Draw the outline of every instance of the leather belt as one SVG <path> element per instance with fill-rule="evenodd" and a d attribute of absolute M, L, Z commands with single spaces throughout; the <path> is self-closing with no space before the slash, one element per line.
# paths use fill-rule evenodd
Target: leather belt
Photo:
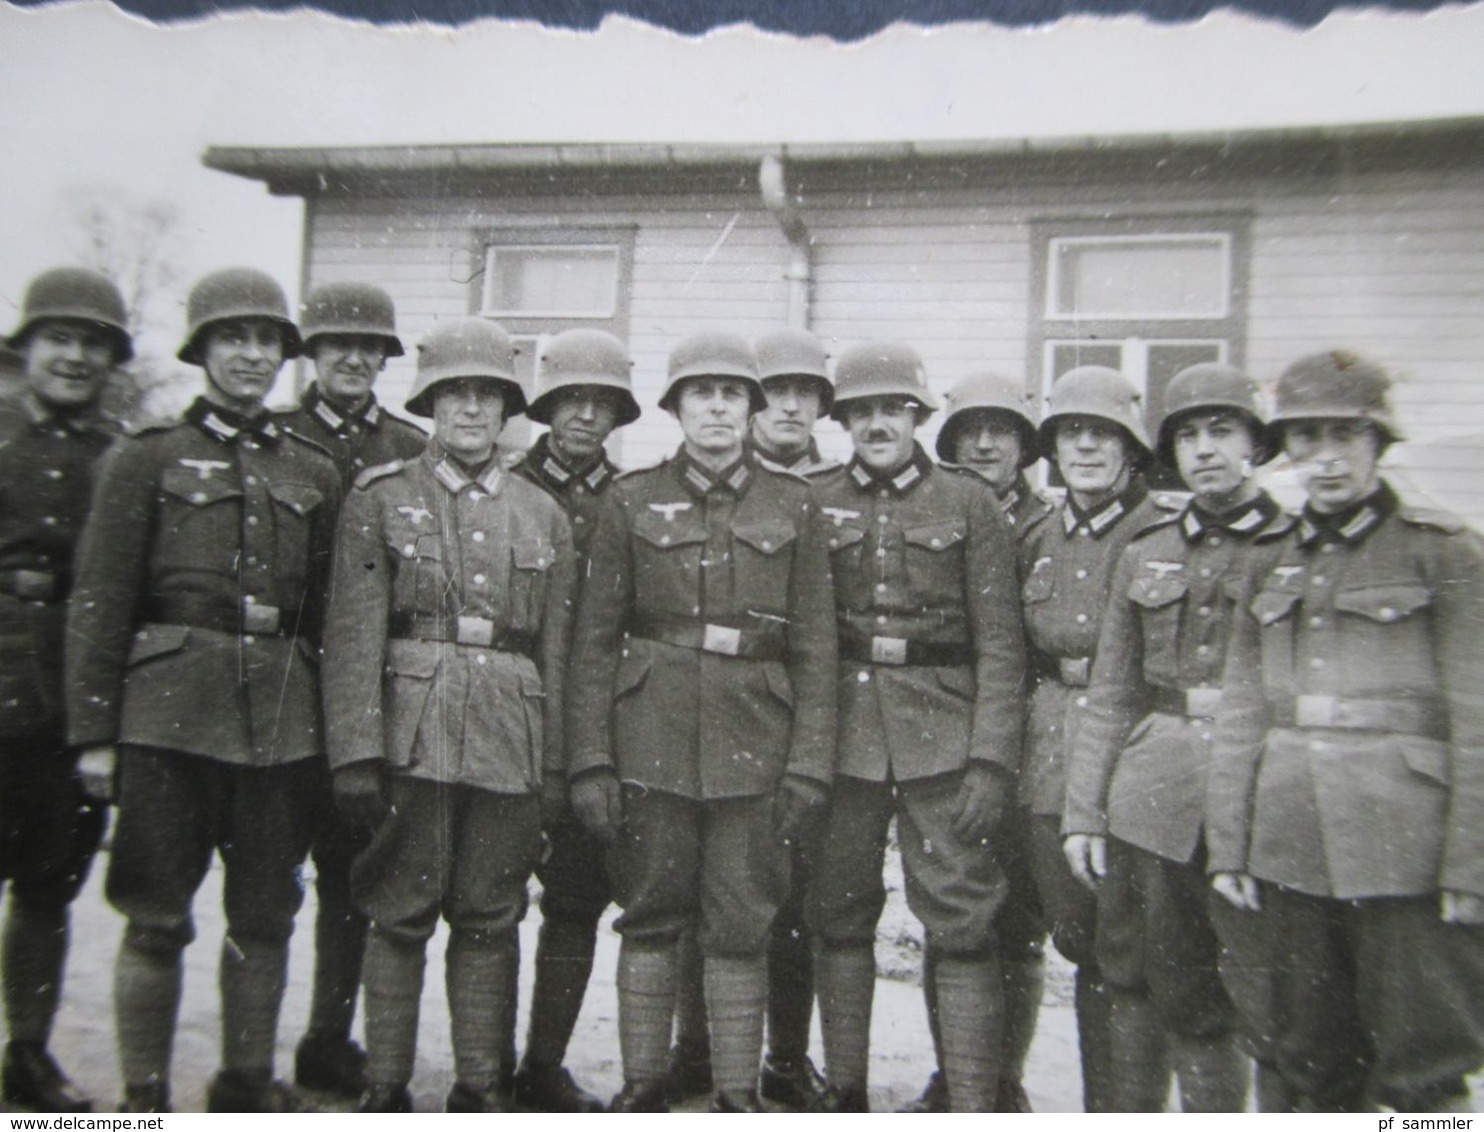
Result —
<path fill-rule="evenodd" d="M 1448 712 L 1440 703 L 1422 699 L 1353 698 L 1317 695 L 1302 695 L 1269 701 L 1274 726 L 1303 728 L 1382 731 L 1445 739 L 1448 732 Z"/>
<path fill-rule="evenodd" d="M 496 628 L 492 619 L 460 616 L 455 619 L 396 611 L 390 617 L 389 634 L 392 638 L 447 642 L 522 655 L 534 659 L 538 643 L 537 635 L 530 632 Z"/>
<path fill-rule="evenodd" d="M 23 601 L 45 603 L 59 602 L 67 596 L 66 580 L 56 572 L 26 569 L 0 570 L 0 592 L 8 593 Z"/>
<path fill-rule="evenodd" d="M 649 615 L 634 618 L 626 630 L 633 637 L 725 656 L 755 660 L 784 660 L 786 653 L 786 636 L 780 631 L 742 629 L 730 626 Z"/>
<path fill-rule="evenodd" d="M 1040 655 L 1033 662 L 1033 673 L 1040 679 L 1053 679 L 1069 687 L 1087 687 L 1090 681 L 1092 657 L 1063 657 L 1057 658 Z"/>
<path fill-rule="evenodd" d="M 972 665 L 976 656 L 968 643 L 958 642 L 939 643 L 914 641 L 902 638 L 866 635 L 842 628 L 839 639 L 839 659 L 847 661 L 894 666 L 950 667 Z"/>
<path fill-rule="evenodd" d="M 257 601 L 246 595 L 238 606 L 226 599 L 196 594 L 155 595 L 147 601 L 144 620 L 159 623 L 176 624 L 242 636 L 294 636 L 298 629 L 298 613 Z"/>
<path fill-rule="evenodd" d="M 1151 711 L 1197 719 L 1213 719 L 1220 707 L 1222 696 L 1221 688 L 1192 688 L 1183 690 L 1164 687 L 1152 688 Z"/>

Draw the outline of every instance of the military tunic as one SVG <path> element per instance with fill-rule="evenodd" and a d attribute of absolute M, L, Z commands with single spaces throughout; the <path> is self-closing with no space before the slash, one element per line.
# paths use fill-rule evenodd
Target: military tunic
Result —
<path fill-rule="evenodd" d="M 73 772 L 74 759 L 66 744 L 63 709 L 63 646 L 66 601 L 71 587 L 74 549 L 87 513 L 94 465 L 118 430 L 97 412 L 61 413 L 28 394 L 0 409 L 0 879 L 11 879 L 20 900 L 54 906 L 71 902 L 82 883 L 104 827 L 104 811 L 84 796 Z"/>
<path fill-rule="evenodd" d="M 1056 502 L 1031 484 L 1028 476 L 1023 470 L 1005 493 L 993 492 L 1006 522 L 1012 529 L 1017 539 L 1023 540 L 1032 528 L 1056 510 Z M 974 478 L 989 487 L 988 483 L 973 466 L 944 462 L 939 465 L 947 471 Z"/>
<path fill-rule="evenodd" d="M 892 476 L 877 476 L 857 461 L 817 484 L 831 552 L 840 643 L 837 787 L 809 905 L 812 926 L 831 947 L 869 944 L 884 901 L 882 858 L 887 822 L 898 816 L 910 905 L 927 930 L 930 945 L 941 954 L 982 954 L 992 943 L 992 918 L 1004 894 L 1004 879 L 988 847 L 960 843 L 951 830 L 953 800 L 970 761 L 995 765 L 1013 782 L 1021 761 L 1024 641 L 1015 582 L 1015 542 L 986 485 L 938 470 L 918 446 L 910 463 Z"/>
<path fill-rule="evenodd" d="M 787 853 L 768 831 L 769 800 L 785 772 L 828 785 L 835 758 L 835 636 L 828 556 L 807 482 L 764 469 L 745 456 L 718 474 L 699 465 L 683 451 L 658 467 L 620 477 L 602 514 L 590 550 L 575 634 L 569 699 L 570 775 L 613 769 L 626 786 L 626 832 L 615 861 L 625 935 L 672 942 L 702 909 L 703 891 L 735 898 L 707 901 L 699 939 L 704 952 L 760 953 L 787 883 Z"/>
<path fill-rule="evenodd" d="M 1484 545 L 1453 516 L 1405 506 L 1384 482 L 1374 495 L 1333 517 L 1307 512 L 1242 594 L 1227 665 L 1207 809 L 1208 870 L 1251 874 L 1262 882 L 1264 953 L 1243 956 L 1254 1003 L 1250 1024 L 1273 1050 L 1287 1084 L 1320 1107 L 1353 1107 L 1362 1097 L 1405 1108 L 1458 1095 L 1463 1074 L 1484 1061 L 1484 929 L 1443 923 L 1438 913 L 1441 890 L 1484 895 L 1484 663 L 1477 628 L 1484 616 Z"/>
<path fill-rule="evenodd" d="M 325 400 L 316 384 L 310 383 L 297 408 L 275 414 L 276 419 L 285 427 L 315 440 L 329 452 L 340 472 L 343 486 L 348 489 L 356 476 L 366 469 L 400 459 L 414 459 L 428 444 L 428 434 L 416 425 L 385 410 L 373 396 L 358 412 L 344 413 Z"/>
<path fill-rule="evenodd" d="M 189 906 L 215 847 L 222 847 L 236 899 L 227 901 L 229 931 L 279 944 L 288 938 L 302 895 L 294 872 L 307 851 L 314 780 L 322 771 L 323 746 L 317 675 L 321 609 L 341 488 L 334 466 L 321 448 L 274 424 L 265 413 L 247 420 L 198 398 L 179 423 L 152 427 L 119 442 L 104 459 L 79 550 L 76 583 L 68 619 L 67 698 L 70 739 L 74 745 L 120 744 L 119 817 L 108 881 L 109 897 L 130 920 L 127 940 L 144 950 L 181 947 L 193 937 Z"/>
<path fill-rule="evenodd" d="M 1211 905 L 1204 869 L 1203 821 L 1212 732 L 1233 608 L 1255 550 L 1286 533 L 1292 522 L 1269 496 L 1262 495 L 1231 513 L 1215 518 L 1195 505 L 1148 528 L 1125 549 L 1114 573 L 1083 720 L 1072 756 L 1064 827 L 1067 834 L 1110 835 L 1108 874 L 1098 892 L 1098 956 L 1105 975 L 1113 985 L 1152 992 L 1167 1031 L 1212 1037 L 1230 1030 L 1234 1017 L 1217 969 L 1219 945 L 1211 920 L 1224 916 L 1225 904 Z"/>

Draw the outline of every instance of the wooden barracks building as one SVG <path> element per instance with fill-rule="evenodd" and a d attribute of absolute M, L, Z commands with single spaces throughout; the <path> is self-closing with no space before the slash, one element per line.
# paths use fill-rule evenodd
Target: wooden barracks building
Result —
<path fill-rule="evenodd" d="M 752 337 L 786 324 L 808 326 L 835 352 L 868 339 L 899 338 L 918 347 L 938 392 L 975 368 L 1022 376 L 1037 402 L 1057 374 L 1084 362 L 1118 366 L 1143 388 L 1151 407 L 1174 372 L 1198 360 L 1221 359 L 1243 366 L 1270 387 L 1286 363 L 1311 350 L 1344 347 L 1377 357 L 1397 375 L 1399 411 L 1411 441 L 1389 456 L 1392 476 L 1484 527 L 1484 118 L 1428 122 L 1220 133 L 887 144 L 728 145 L 486 144 L 357 148 L 210 148 L 204 163 L 305 200 L 301 289 L 322 281 L 365 278 L 392 291 L 404 339 L 414 343 L 442 316 L 483 312 L 525 341 L 529 368 L 541 337 L 575 325 L 605 328 L 630 343 L 644 419 L 620 433 L 614 456 L 627 467 L 652 462 L 675 447 L 680 433 L 655 405 L 672 344 L 697 329 L 722 325 Z M 414 376 L 411 357 L 392 361 L 380 387 L 385 403 L 398 408 Z M 842 452 L 844 437 L 830 424 L 820 429 L 827 451 Z"/>

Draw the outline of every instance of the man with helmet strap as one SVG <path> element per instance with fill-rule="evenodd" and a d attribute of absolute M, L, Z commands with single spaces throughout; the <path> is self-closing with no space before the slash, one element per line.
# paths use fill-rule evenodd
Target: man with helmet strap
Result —
<path fill-rule="evenodd" d="M 1036 424 L 1020 382 L 985 371 L 968 375 L 945 395 L 948 414 L 935 443 L 943 468 L 988 484 L 1016 538 L 1022 539 L 1055 509 L 1054 501 L 1032 485 L 1025 470 L 1041 456 Z M 1044 946 L 1047 933 L 1030 870 L 1028 840 L 1019 809 L 1013 806 L 1001 826 L 997 854 L 1009 887 L 995 922 L 995 947 L 1002 977 L 1003 1025 L 995 1112 L 1032 1112 L 1023 1082 L 1025 1065 L 1036 1028 L 1044 987 Z M 901 1111 L 917 1113 L 946 1112 L 947 1097 L 942 1071 L 934 1071 L 923 1093 Z M 924 988 L 928 1001 L 929 1024 L 942 1062 L 931 971 L 924 970 Z"/>
<path fill-rule="evenodd" d="M 806 330 L 782 329 L 760 337 L 755 344 L 759 366 L 759 377 L 768 405 L 753 416 L 748 440 L 756 458 L 799 475 L 813 476 L 835 469 L 839 464 L 823 458 L 812 433 L 820 414 L 829 414 L 833 401 L 833 387 L 827 368 L 828 356 L 823 342 Z"/>
<path fill-rule="evenodd" d="M 341 496 L 340 480 L 325 450 L 276 423 L 262 406 L 284 361 L 300 352 L 300 340 L 277 282 L 251 268 L 228 268 L 198 280 L 187 299 L 188 332 L 178 358 L 205 370 L 206 389 L 178 422 L 148 427 L 118 444 L 104 462 L 78 555 L 77 579 L 68 619 L 68 719 L 86 785 L 96 795 L 120 800 L 106 887 L 109 899 L 128 921 L 115 969 L 115 1004 L 126 1111 L 168 1111 L 171 1050 L 181 992 L 182 950 L 195 937 L 190 907 L 215 850 L 225 862 L 226 935 L 221 954 L 222 1067 L 207 1092 L 210 1112 L 295 1112 L 298 1102 L 273 1076 L 274 1049 L 294 915 L 303 901 L 298 872 L 308 850 L 316 788 L 325 770 L 315 663 L 335 519 Z"/>
<path fill-rule="evenodd" d="M 1232 987 L 1247 1031 L 1279 1080 L 1263 1088 L 1264 1109 L 1297 1111 L 1472 1112 L 1465 1075 L 1484 1062 L 1484 703 L 1478 690 L 1484 673 L 1484 543 L 1455 516 L 1406 504 L 1379 473 L 1378 460 L 1400 436 L 1390 401 L 1390 377 L 1380 365 L 1344 350 L 1296 360 L 1279 378 L 1272 429 L 1308 497 L 1294 528 L 1253 568 L 1239 600 L 1226 670 L 1207 800 L 1208 868 L 1215 890 L 1252 924 L 1233 946 Z"/>
<path fill-rule="evenodd" d="M 1244 1111 L 1250 1066 L 1235 1044 L 1235 1013 L 1217 968 L 1222 907 L 1208 899 L 1202 824 L 1213 727 L 1234 600 L 1255 554 L 1288 531 L 1293 522 L 1253 479 L 1255 466 L 1271 458 L 1255 382 L 1231 365 L 1204 363 L 1184 369 L 1168 384 L 1155 452 L 1195 494 L 1183 512 L 1160 517 L 1138 534 L 1123 552 L 1113 576 L 1080 731 L 1071 755 L 1065 815 L 1065 852 L 1073 872 L 1098 898 L 1097 954 L 1115 1019 L 1151 1003 L 1163 1026 L 1184 1112 Z M 1163 1058 L 1140 1067 L 1128 1063 L 1114 1082 L 1114 1108 L 1127 1113 L 1162 1109 L 1168 1085 Z"/>
<path fill-rule="evenodd" d="M 0 511 L 0 612 L 6 627 L 0 643 L 0 874 L 12 888 L 0 948 L 8 1042 L 0 1075 L 5 1101 L 48 1112 L 90 1112 L 91 1102 L 64 1075 L 46 1050 L 61 993 L 68 942 L 69 906 L 81 888 L 104 829 L 106 811 L 83 792 L 66 739 L 62 700 L 64 619 L 76 543 L 88 509 L 93 469 L 118 429 L 97 408 L 109 374 L 133 356 L 124 303 L 115 284 L 95 271 L 65 266 L 41 273 L 27 287 L 19 326 L 5 341 L 23 357 L 25 386 L 19 399 L 0 408 L 0 480 L 6 499 Z"/>
<path fill-rule="evenodd" d="M 1065 807 L 1067 761 L 1087 703 L 1087 687 L 1114 568 L 1126 544 L 1163 512 L 1178 510 L 1178 502 L 1149 494 L 1140 471 L 1151 455 L 1135 389 L 1122 373 L 1099 365 L 1072 368 L 1055 382 L 1039 432 L 1043 451 L 1054 461 L 1068 489 L 1058 511 L 1037 524 L 1020 545 L 1021 592 L 1033 682 L 1019 801 L 1027 813 L 1032 867 L 1038 895 L 1058 951 L 1077 966 L 1075 1000 L 1086 1112 L 1113 1111 L 1115 1074 L 1150 1071 L 1163 1057 L 1163 1031 L 1152 1011 L 1129 1012 L 1115 1025 L 1095 952 L 1096 898 L 1073 875 L 1062 852 L 1062 818 Z"/>
<path fill-rule="evenodd" d="M 591 975 L 599 921 L 613 898 L 602 845 L 565 806 L 547 830 L 549 852 L 535 870 L 542 885 L 540 930 L 526 1048 L 514 1082 L 515 1099 L 522 1108 L 548 1112 L 601 1112 L 604 1102 L 577 1086 L 563 1063 Z M 539 360 L 537 395 L 525 411 L 529 419 L 548 426 L 513 471 L 546 491 L 560 504 L 571 522 L 579 578 L 584 573 L 586 554 L 601 503 L 618 473 L 603 448 L 612 431 L 635 421 L 641 412 L 631 392 L 631 363 L 625 345 L 611 334 L 597 329 L 571 329 L 558 334 L 548 342 Z"/>
<path fill-rule="evenodd" d="M 889 822 L 897 818 L 909 905 L 926 930 L 932 984 L 925 993 L 935 1008 L 948 1110 L 985 1113 L 995 1108 L 1000 1058 L 1001 976 L 994 950 L 994 917 L 1005 896 L 1006 880 L 991 844 L 1014 793 L 1021 753 L 1024 642 L 1015 586 L 1015 541 L 990 493 L 975 481 L 937 469 L 916 442 L 914 434 L 935 408 L 918 353 L 902 343 L 874 343 L 847 350 L 838 363 L 833 415 L 850 433 L 855 455 L 847 466 L 816 484 L 821 512 L 828 522 L 839 646 L 840 711 L 835 787 L 805 909 L 819 946 L 815 970 L 821 1010 L 831 1111 L 868 1112 L 869 1030 L 875 980 L 874 939 L 885 896 L 882 870 Z"/>
<path fill-rule="evenodd" d="M 743 445 L 750 415 L 765 405 L 752 346 L 733 333 L 703 332 L 681 341 L 672 352 L 661 407 L 677 416 L 685 441 L 673 459 L 619 479 L 599 519 L 579 604 L 569 699 L 571 802 L 586 826 L 614 844 L 615 887 L 622 909 L 618 992 L 625 1084 L 614 1111 L 666 1111 L 664 1091 L 677 982 L 677 947 L 681 934 L 698 921 L 716 1091 L 712 1111 L 760 1112 L 757 1088 L 767 981 L 765 958 L 772 923 L 788 889 L 789 846 L 823 805 L 832 774 L 835 718 L 835 646 L 827 553 L 808 483 L 757 464 Z"/>
<path fill-rule="evenodd" d="M 378 403 L 372 388 L 388 357 L 402 356 L 404 348 L 396 333 L 393 299 L 380 287 L 360 282 L 333 282 L 313 286 L 301 305 L 300 324 L 305 356 L 313 362 L 316 380 L 306 388 L 298 408 L 276 415 L 279 423 L 320 443 L 333 457 L 345 489 L 364 468 L 419 455 L 428 439 L 420 428 L 386 411 Z M 364 1090 L 365 1053 L 351 1038 L 366 931 L 366 919 L 355 909 L 350 892 L 351 863 L 366 843 L 338 817 L 327 777 L 321 796 L 311 853 L 316 875 L 315 961 L 308 1027 L 295 1052 L 296 1084 L 357 1099 Z"/>
<path fill-rule="evenodd" d="M 422 342 L 408 412 L 434 420 L 433 439 L 420 457 L 367 469 L 349 494 L 338 538 L 323 665 L 329 748 L 336 797 L 348 820 L 372 833 L 371 847 L 356 860 L 353 879 L 357 901 L 371 921 L 364 966 L 368 1084 L 358 1112 L 409 1112 L 426 947 L 441 914 L 451 924 L 445 962 L 456 1079 L 445 1105 L 447 1112 L 514 1112 L 510 1089 L 519 957 L 517 927 L 526 909 L 526 884 L 539 855 L 543 781 L 561 782 L 563 735 L 561 703 L 575 571 L 569 520 L 546 493 L 502 468 L 494 443 L 509 416 L 524 411 L 526 397 L 514 370 L 515 347 L 502 328 L 482 317 L 441 321 Z"/>

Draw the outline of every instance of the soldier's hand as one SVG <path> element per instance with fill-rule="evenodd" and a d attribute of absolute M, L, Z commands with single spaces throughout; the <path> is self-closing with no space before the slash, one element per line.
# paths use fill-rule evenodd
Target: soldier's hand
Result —
<path fill-rule="evenodd" d="M 84 793 L 90 798 L 103 802 L 113 802 L 115 790 L 116 751 L 111 743 L 87 747 L 81 751 L 76 767 Z"/>
<path fill-rule="evenodd" d="M 965 844 L 981 844 L 987 842 L 1001 822 L 1010 800 L 1013 780 L 1008 772 L 983 762 L 971 762 L 966 769 L 954 803 L 954 816 L 951 823 L 952 832 Z"/>
<path fill-rule="evenodd" d="M 1103 835 L 1071 834 L 1064 839 L 1063 848 L 1065 858 L 1076 879 L 1089 889 L 1095 891 L 1107 873 L 1107 840 Z"/>
<path fill-rule="evenodd" d="M 540 814 L 543 828 L 549 829 L 559 821 L 568 808 L 568 794 L 565 776 L 559 773 L 547 772 L 543 774 L 540 792 Z"/>
<path fill-rule="evenodd" d="M 828 799 L 828 792 L 823 785 L 801 776 L 786 774 L 779 783 L 774 795 L 772 816 L 774 831 L 779 840 L 791 845 L 823 809 Z"/>
<path fill-rule="evenodd" d="M 611 843 L 617 839 L 623 820 L 622 788 L 617 776 L 612 771 L 604 769 L 587 773 L 578 777 L 570 786 L 570 802 L 576 815 L 586 829 L 605 843 Z"/>
<path fill-rule="evenodd" d="M 1219 872 L 1212 875 L 1211 885 L 1215 892 L 1221 896 L 1234 907 L 1240 910 L 1257 912 L 1261 910 L 1260 890 L 1256 879 L 1248 874 L 1228 872 Z"/>
<path fill-rule="evenodd" d="M 1484 898 L 1474 894 L 1456 890 L 1444 890 L 1441 895 L 1441 915 L 1445 923 L 1467 926 L 1484 926 Z"/>
<path fill-rule="evenodd" d="M 361 830 L 373 831 L 383 823 L 390 811 L 383 784 L 382 764 L 380 760 L 370 760 L 339 767 L 333 772 L 333 791 L 337 808 L 349 824 Z"/>

